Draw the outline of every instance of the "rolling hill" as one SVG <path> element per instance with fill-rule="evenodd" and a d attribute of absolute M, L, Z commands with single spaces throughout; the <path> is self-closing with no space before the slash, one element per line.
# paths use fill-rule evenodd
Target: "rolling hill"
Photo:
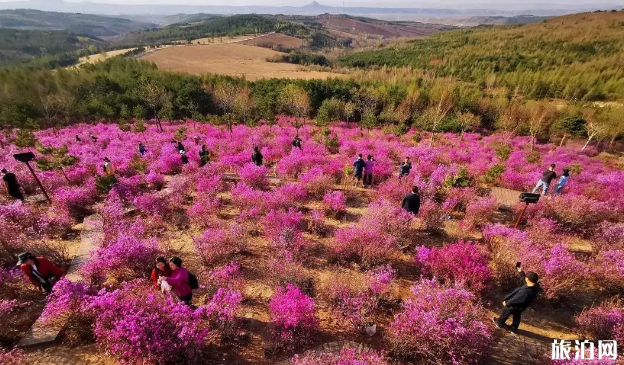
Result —
<path fill-rule="evenodd" d="M 69 62 L 63 55 L 93 46 L 99 46 L 105 44 L 100 40 L 76 35 L 66 31 L 50 31 L 30 30 L 0 29 L 0 65 L 5 65 L 28 60 L 34 57 L 40 57 L 44 58 L 55 57 L 60 62 L 54 65 L 62 65 L 66 62 Z"/>
<path fill-rule="evenodd" d="M 439 76 L 454 76 L 462 80 L 489 86 L 506 86 L 511 93 L 519 93 L 535 98 L 551 97 L 572 100 L 602 100 L 624 96 L 624 11 L 613 11 L 576 14 L 552 18 L 533 24 L 502 26 L 489 26 L 438 33 L 424 39 L 415 40 L 402 46 L 389 47 L 381 50 L 356 53 L 341 58 L 339 62 L 344 66 L 364 68 L 386 66 L 407 66 L 434 71 Z"/>
<path fill-rule="evenodd" d="M 50 12 L 26 9 L 20 9 L 16 10 L 4 10 L 0 11 L 0 28 L 47 30 L 65 30 L 72 33 L 100 38 L 116 36 L 122 34 L 134 31 L 156 27 L 155 24 L 140 22 L 119 18 L 86 14 Z"/>

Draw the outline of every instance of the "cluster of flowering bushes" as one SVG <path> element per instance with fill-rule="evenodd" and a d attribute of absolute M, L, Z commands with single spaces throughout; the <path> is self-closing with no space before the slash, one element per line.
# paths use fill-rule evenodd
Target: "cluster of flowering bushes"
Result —
<path fill-rule="evenodd" d="M 202 258 L 207 265 L 213 265 L 225 263 L 235 254 L 240 252 L 246 248 L 246 231 L 241 225 L 231 224 L 222 228 L 212 228 L 207 230 L 200 236 L 194 238 L 194 242 L 196 251 Z"/>
<path fill-rule="evenodd" d="M 390 342 L 392 346 L 392 351 L 395 355 L 412 361 L 471 364 L 482 364 L 488 358 L 493 339 L 489 329 L 481 320 L 482 316 L 481 310 L 474 302 L 474 295 L 464 289 L 441 286 L 434 281 L 423 280 L 412 288 L 412 297 L 405 302 L 403 310 L 395 316 L 390 328 Z"/>
<path fill-rule="evenodd" d="M 307 296 L 298 288 L 288 283 L 285 287 L 279 287 L 271 298 L 269 305 L 271 315 L 271 319 L 275 326 L 272 339 L 276 350 L 287 350 L 292 351 L 298 346 L 304 345 L 312 342 L 314 334 L 318 330 L 319 324 L 315 314 L 315 307 L 313 299 Z"/>
<path fill-rule="evenodd" d="M 488 257 L 479 252 L 479 247 L 470 242 L 460 241 L 441 248 L 434 248 L 430 249 L 424 246 L 417 247 L 416 258 L 416 264 L 420 267 L 422 274 L 439 279 L 442 283 L 451 284 L 457 283 L 476 293 L 483 293 L 488 287 L 491 277 L 491 271 L 488 265 Z"/>

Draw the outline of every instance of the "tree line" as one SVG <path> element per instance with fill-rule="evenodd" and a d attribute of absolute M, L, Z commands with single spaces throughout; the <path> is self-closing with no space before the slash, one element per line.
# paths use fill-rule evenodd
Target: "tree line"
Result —
<path fill-rule="evenodd" d="M 0 124 L 4 128 L 38 128 L 57 127 L 80 122 L 105 121 L 127 124 L 131 120 L 173 120 L 192 119 L 231 126 L 237 123 L 255 124 L 262 118 L 272 124 L 278 115 L 294 116 L 296 125 L 311 121 L 322 127 L 333 121 L 348 121 L 368 129 L 381 126 L 396 134 L 404 133 L 411 126 L 434 132 L 454 132 L 500 130 L 533 136 L 534 141 L 559 137 L 563 141 L 567 138 L 586 138 L 590 141 L 607 140 L 611 144 L 624 134 L 624 115 L 621 108 L 596 108 L 591 105 L 572 104 L 560 107 L 549 101 L 515 99 L 505 95 L 491 95 L 477 85 L 446 78 L 416 78 L 410 83 L 397 83 L 339 78 L 323 80 L 300 80 L 270 79 L 251 82 L 244 79 L 215 75 L 193 76 L 159 71 L 154 64 L 134 59 L 115 58 L 103 63 L 85 65 L 78 69 L 34 72 L 22 69 L 0 70 L 0 82 L 5 86 L 0 91 Z"/>

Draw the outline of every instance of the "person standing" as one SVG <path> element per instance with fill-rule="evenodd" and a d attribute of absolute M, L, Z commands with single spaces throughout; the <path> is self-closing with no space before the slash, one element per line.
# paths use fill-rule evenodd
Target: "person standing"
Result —
<path fill-rule="evenodd" d="M 66 273 L 46 258 L 41 256 L 40 257 L 36 257 L 29 252 L 25 252 L 18 255 L 18 264 L 31 283 L 35 286 L 49 294 L 51 293 L 54 283 Z"/>
<path fill-rule="evenodd" d="M 201 168 L 210 162 L 210 153 L 207 149 L 206 145 L 204 144 L 203 144 L 200 151 L 199 150 L 200 166 Z"/>
<path fill-rule="evenodd" d="M 410 157 L 406 157 L 404 161 L 401 164 L 400 169 L 400 173 L 399 177 L 403 177 L 409 175 L 412 168 L 412 164 L 410 160 Z"/>
<path fill-rule="evenodd" d="M 363 184 L 365 188 L 368 185 L 370 188 L 372 185 L 372 176 L 375 164 L 375 161 L 372 155 L 368 155 L 367 158 L 363 172 Z"/>
<path fill-rule="evenodd" d="M 556 166 L 555 164 L 551 164 L 548 169 L 544 171 L 542 176 L 532 191 L 532 193 L 536 193 L 541 187 L 542 189 L 541 196 L 548 194 L 547 193 L 552 180 L 556 178 L 557 176 L 554 170 Z"/>
<path fill-rule="evenodd" d="M 81 138 L 77 135 L 75 135 L 75 141 L 77 142 L 81 142 Z"/>
<path fill-rule="evenodd" d="M 263 156 L 261 152 L 260 153 L 260 149 L 258 146 L 254 146 L 254 151 L 252 155 L 252 161 L 255 165 L 260 166 L 264 165 L 263 164 Z"/>
<path fill-rule="evenodd" d="M 139 153 L 143 156 L 143 154 L 144 156 L 146 152 L 147 154 L 147 149 L 145 145 L 141 142 L 140 142 L 138 146 Z"/>
<path fill-rule="evenodd" d="M 167 263 L 166 259 L 161 256 L 156 259 L 156 263 L 151 273 L 150 277 L 152 281 L 156 287 L 160 287 L 160 278 L 164 277 L 166 278 L 171 277 L 172 272 L 171 269 Z"/>
<path fill-rule="evenodd" d="M 413 186 L 412 192 L 406 195 L 403 200 L 402 204 L 402 208 L 411 213 L 417 215 L 419 211 L 421 203 L 421 199 L 418 190 L 418 186 Z"/>
<path fill-rule="evenodd" d="M 185 148 L 181 141 L 179 143 L 178 141 L 176 147 L 178 151 L 182 151 L 186 152 Z"/>
<path fill-rule="evenodd" d="M 494 324 L 499 328 L 503 329 L 508 329 L 511 333 L 516 334 L 521 321 L 521 313 L 528 308 L 536 298 L 539 293 L 540 289 L 538 282 L 538 275 L 534 272 L 529 271 L 525 274 L 520 265 L 517 269 L 523 282 L 523 285 L 515 289 L 508 295 L 504 299 L 503 303 L 503 308 L 499 317 L 493 317 Z M 511 316 L 513 317 L 511 326 L 507 326 L 504 322 Z"/>
<path fill-rule="evenodd" d="M 302 147 L 302 139 L 298 136 L 296 136 L 293 141 L 292 143 L 293 147 L 299 148 L 301 151 Z"/>
<path fill-rule="evenodd" d="M 186 269 L 182 267 L 182 260 L 178 257 L 172 257 L 169 261 L 169 266 L 171 270 L 171 277 L 161 277 L 160 280 L 165 280 L 172 288 L 178 298 L 187 305 L 191 306 L 192 296 L 192 289 L 189 283 L 190 279 L 190 274 Z"/>
<path fill-rule="evenodd" d="M 2 169 L 1 172 L 3 176 L 2 178 L 6 187 L 8 195 L 14 198 L 19 200 L 24 201 L 24 197 L 20 189 L 20 186 L 17 180 L 16 175 L 12 173 L 7 171 L 6 169 Z"/>
<path fill-rule="evenodd" d="M 94 135 L 90 133 L 89 136 L 90 138 L 94 143 L 98 141 L 98 137 L 97 137 Z"/>
<path fill-rule="evenodd" d="M 570 175 L 569 173 L 569 169 L 565 168 L 563 172 L 555 186 L 554 191 L 553 189 L 553 194 L 557 195 L 561 195 L 563 190 L 567 184 L 569 180 Z"/>
<path fill-rule="evenodd" d="M 353 164 L 354 168 L 354 175 L 357 180 L 358 181 L 362 180 L 363 171 L 365 167 L 365 162 L 362 157 L 362 154 L 359 154 L 358 157 Z"/>
<path fill-rule="evenodd" d="M 111 161 L 108 157 L 106 157 L 102 160 L 104 161 L 103 168 L 103 170 L 106 175 L 112 175 L 113 173 L 113 169 Z"/>
<path fill-rule="evenodd" d="M 189 162 L 188 156 L 186 155 L 186 151 L 184 150 L 179 150 L 179 153 L 181 157 L 181 160 L 182 164 L 188 164 Z"/>

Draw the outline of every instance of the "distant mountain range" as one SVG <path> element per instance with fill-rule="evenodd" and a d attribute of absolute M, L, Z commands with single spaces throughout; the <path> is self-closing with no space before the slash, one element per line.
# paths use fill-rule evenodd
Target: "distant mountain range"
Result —
<path fill-rule="evenodd" d="M 136 17 L 141 15 L 141 19 L 157 19 L 152 16 L 165 16 L 179 14 L 195 14 L 199 13 L 218 14 L 247 14 L 251 13 L 264 14 L 304 15 L 335 14 L 346 14 L 390 20 L 420 20 L 426 18 L 436 18 L 483 16 L 515 16 L 528 14 L 542 16 L 551 16 L 598 9 L 601 5 L 597 4 L 590 8 L 578 6 L 565 8 L 557 5 L 550 9 L 546 2 L 538 5 L 529 4 L 537 8 L 519 9 L 515 7 L 511 10 L 489 9 L 417 8 L 351 7 L 335 7 L 323 5 L 315 1 L 305 6 L 300 7 L 288 6 L 227 6 L 205 5 L 132 4 L 109 4 L 90 2 L 66 2 L 62 0 L 32 0 L 28 1 L 0 2 L 0 9 L 32 9 L 50 11 Z M 609 9 L 614 7 L 611 5 L 604 5 Z"/>

